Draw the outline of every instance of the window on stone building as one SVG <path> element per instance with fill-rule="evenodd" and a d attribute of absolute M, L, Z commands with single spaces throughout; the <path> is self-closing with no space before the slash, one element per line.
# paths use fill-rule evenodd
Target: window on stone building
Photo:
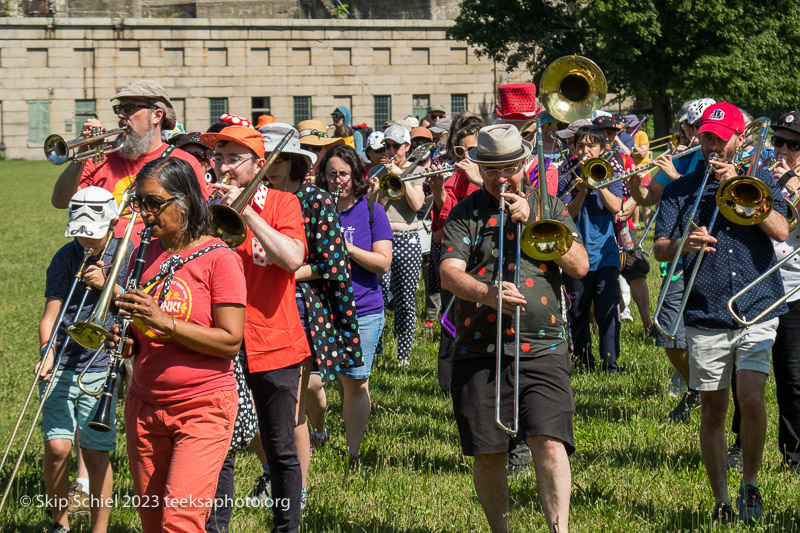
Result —
<path fill-rule="evenodd" d="M 468 105 L 467 94 L 451 94 L 451 103 L 450 107 L 451 111 L 451 115 L 453 116 L 457 113 L 467 110 Z"/>
<path fill-rule="evenodd" d="M 207 66 L 228 66 L 228 52 L 227 48 L 213 48 L 209 47 L 207 55 Z"/>
<path fill-rule="evenodd" d="M 427 94 L 423 95 L 412 95 L 412 106 L 413 110 L 412 114 L 417 118 L 421 120 L 427 113 L 428 108 L 430 104 L 430 95 Z"/>
<path fill-rule="evenodd" d="M 290 65 L 295 66 L 304 66 L 311 65 L 311 48 L 292 48 L 290 59 Z"/>
<path fill-rule="evenodd" d="M 293 96 L 294 125 L 302 121 L 312 119 L 311 110 L 311 96 Z"/>
<path fill-rule="evenodd" d="M 221 115 L 228 113 L 228 98 L 209 98 L 210 110 L 210 125 L 218 123 Z"/>
<path fill-rule="evenodd" d="M 412 48 L 412 65 L 416 66 L 419 65 L 426 65 L 430 64 L 430 48 Z"/>
<path fill-rule="evenodd" d="M 185 55 L 184 48 L 180 47 L 165 47 L 163 51 L 164 62 L 166 67 L 185 66 Z"/>
<path fill-rule="evenodd" d="M 374 95 L 374 130 L 383 130 L 383 126 L 387 121 L 391 119 L 391 95 Z"/>
<path fill-rule="evenodd" d="M 258 117 L 262 115 L 271 115 L 270 106 L 270 97 L 251 97 L 251 120 L 254 127 L 258 122 Z"/>
<path fill-rule="evenodd" d="M 37 68 L 44 68 L 48 67 L 48 48 L 27 48 L 27 66 Z"/>
<path fill-rule="evenodd" d="M 135 67 L 141 66 L 140 61 L 140 48 L 120 48 L 118 58 L 119 59 L 118 66 L 125 67 Z"/>
<path fill-rule="evenodd" d="M 468 64 L 468 51 L 466 47 L 450 47 L 450 64 Z"/>
<path fill-rule="evenodd" d="M 380 66 L 391 65 L 391 48 L 373 48 L 374 60 L 374 66 Z"/>
<path fill-rule="evenodd" d="M 333 48 L 333 56 L 332 54 L 333 65 L 352 65 L 352 52 L 351 48 Z"/>
<path fill-rule="evenodd" d="M 270 65 L 270 49 L 265 47 L 251 47 L 250 50 L 250 57 L 249 66 L 257 67 L 261 67 Z"/>
<path fill-rule="evenodd" d="M 36 144 L 42 143 L 46 137 L 50 134 L 51 130 L 50 121 L 50 100 L 27 100 L 28 110 L 28 142 Z"/>
<path fill-rule="evenodd" d="M 75 131 L 80 132 L 84 123 L 90 118 L 97 118 L 96 109 L 96 100 L 80 99 L 75 101 L 74 105 L 75 123 Z"/>
<path fill-rule="evenodd" d="M 75 58 L 74 67 L 77 68 L 94 68 L 95 64 L 94 49 L 92 48 L 74 48 L 74 54 Z"/>

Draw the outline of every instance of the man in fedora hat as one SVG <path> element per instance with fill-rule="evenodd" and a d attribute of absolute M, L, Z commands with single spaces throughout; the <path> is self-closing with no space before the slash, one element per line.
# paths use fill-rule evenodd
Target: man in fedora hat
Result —
<path fill-rule="evenodd" d="M 510 386 L 513 376 L 512 356 L 515 350 L 515 332 L 511 316 L 520 305 L 520 430 L 532 451 L 541 500 L 549 530 L 567 531 L 571 477 L 568 455 L 574 451 L 572 423 L 574 407 L 570 382 L 571 362 L 563 333 L 560 294 L 561 270 L 573 277 L 583 277 L 589 269 L 588 257 L 573 222 L 560 202 L 548 194 L 552 216 L 570 229 L 576 239 L 569 251 L 556 260 L 541 262 L 522 254 L 517 266 L 515 256 L 518 223 L 526 225 L 536 220 L 538 197 L 524 178 L 523 165 L 532 148 L 512 124 L 486 126 L 478 132 L 478 145 L 469 151 L 468 157 L 479 165 L 484 185 L 453 208 L 446 223 L 440 272 L 442 288 L 453 293 L 459 299 L 455 308 L 456 337 L 451 392 L 463 453 L 474 456 L 474 486 L 492 531 L 507 531 L 508 493 L 506 470 L 509 436 L 495 425 L 495 372 L 496 320 L 504 320 L 502 379 L 505 383 L 501 412 L 506 420 L 510 420 L 513 401 Z M 521 282 L 518 288 L 506 280 L 503 284 L 503 308 L 498 318 L 498 287 L 496 283 L 499 260 L 503 263 L 503 277 L 512 281 L 518 268 Z M 499 226 L 498 208 L 501 196 L 505 200 L 508 211 L 504 227 Z M 505 257 L 498 259 L 498 243 L 504 238 Z"/>
<path fill-rule="evenodd" d="M 177 118 L 170 97 L 159 83 L 153 80 L 138 79 L 109 99 L 119 102 L 111 107 L 119 119 L 118 127 L 125 130 L 124 144 L 119 151 L 106 155 L 102 162 L 96 163 L 92 160 L 70 163 L 62 173 L 55 184 L 51 200 L 54 207 L 62 209 L 67 208 L 70 199 L 81 187 L 98 186 L 111 192 L 119 203 L 125 190 L 145 164 L 159 157 L 166 156 L 178 157 L 190 163 L 196 174 L 202 193 L 207 196 L 205 173 L 197 160 L 193 156 L 162 141 L 162 131 L 169 131 L 176 127 Z M 89 138 L 94 128 L 104 129 L 99 120 L 90 117 L 83 126 L 82 135 Z M 127 218 L 121 218 L 121 223 L 116 226 L 116 234 L 120 236 L 127 225 Z M 134 237 L 134 244 L 138 244 L 138 237 Z"/>

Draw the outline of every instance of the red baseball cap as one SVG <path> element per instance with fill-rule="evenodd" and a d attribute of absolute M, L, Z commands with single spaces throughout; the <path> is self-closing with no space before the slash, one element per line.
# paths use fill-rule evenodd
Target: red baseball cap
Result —
<path fill-rule="evenodd" d="M 212 149 L 217 141 L 232 141 L 245 147 L 253 151 L 258 157 L 263 159 L 265 154 L 265 147 L 264 140 L 261 133 L 251 127 L 245 126 L 230 126 L 223 129 L 218 133 L 205 133 L 200 135 L 200 139 Z"/>
<path fill-rule="evenodd" d="M 743 116 L 740 110 L 734 105 L 727 102 L 719 102 L 708 107 L 704 112 L 699 122 L 699 127 L 698 134 L 705 132 L 712 132 L 724 141 L 728 141 L 734 134 L 741 134 L 744 130 L 745 126 Z"/>

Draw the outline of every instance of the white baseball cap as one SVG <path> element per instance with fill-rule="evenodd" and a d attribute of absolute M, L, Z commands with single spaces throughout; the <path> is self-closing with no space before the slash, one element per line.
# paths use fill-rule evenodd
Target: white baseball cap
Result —
<path fill-rule="evenodd" d="M 118 217 L 117 204 L 113 195 L 107 190 L 95 186 L 91 186 L 82 189 L 75 193 L 71 199 L 68 206 L 69 220 L 64 236 L 69 238 L 80 237 L 99 239 L 107 234 L 110 223 Z"/>
<path fill-rule="evenodd" d="M 384 140 L 391 140 L 399 144 L 410 144 L 411 140 L 409 130 L 401 125 L 396 124 L 390 126 L 384 130 Z"/>
<path fill-rule="evenodd" d="M 368 137 L 366 146 L 374 150 L 378 150 L 384 147 L 384 133 L 380 131 L 376 131 L 371 133 Z"/>

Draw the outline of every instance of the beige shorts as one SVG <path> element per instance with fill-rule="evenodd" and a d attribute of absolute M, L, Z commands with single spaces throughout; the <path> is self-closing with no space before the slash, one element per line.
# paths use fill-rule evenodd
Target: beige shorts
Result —
<path fill-rule="evenodd" d="M 733 369 L 754 371 L 769 375 L 771 351 L 776 335 L 778 318 L 744 328 L 725 331 L 717 331 L 686 327 L 686 336 L 689 348 L 690 388 L 704 391 L 722 390 L 730 387 Z"/>

